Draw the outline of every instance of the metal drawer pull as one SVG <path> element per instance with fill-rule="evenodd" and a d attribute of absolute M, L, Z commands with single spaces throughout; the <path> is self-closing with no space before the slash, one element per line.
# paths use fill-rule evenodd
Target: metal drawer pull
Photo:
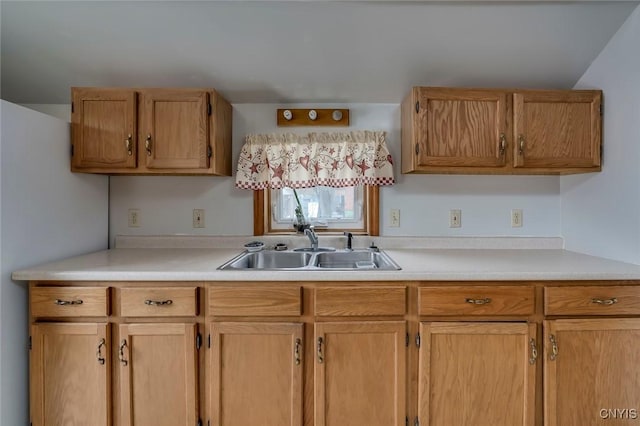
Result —
<path fill-rule="evenodd" d="M 173 301 L 170 299 L 158 301 L 150 300 L 149 299 L 144 301 L 146 305 L 155 306 L 165 306 L 172 305 Z"/>
<path fill-rule="evenodd" d="M 551 334 L 550 333 L 549 340 L 550 338 L 551 348 L 551 354 L 549 355 L 549 359 L 553 361 L 557 359 L 558 353 L 558 346 L 555 337 L 555 335 Z"/>
<path fill-rule="evenodd" d="M 131 156 L 132 154 L 132 135 L 130 134 L 128 134 L 128 136 L 126 140 L 125 141 L 125 145 L 127 152 L 128 156 Z"/>
<path fill-rule="evenodd" d="M 57 305 L 63 306 L 68 305 L 79 305 L 83 304 L 83 300 L 80 299 L 76 300 L 66 300 L 56 299 L 54 303 Z"/>
<path fill-rule="evenodd" d="M 525 145 L 525 139 L 524 135 L 519 135 L 519 150 L 518 152 L 520 156 L 524 155 Z"/>
<path fill-rule="evenodd" d="M 105 346 L 105 342 L 106 343 L 104 338 L 102 338 L 99 342 L 97 349 L 97 354 L 96 354 L 99 364 L 104 365 L 105 363 L 105 359 L 103 356 L 101 351 L 103 346 Z"/>
<path fill-rule="evenodd" d="M 294 351 L 294 358 L 296 366 L 301 364 L 301 340 L 302 339 L 298 338 L 295 340 Z"/>
<path fill-rule="evenodd" d="M 119 348 L 119 359 L 121 363 L 123 366 L 127 366 L 128 364 L 128 362 L 126 358 L 125 360 L 124 353 L 124 348 L 127 347 L 127 343 L 126 340 L 122 340 L 121 344 Z"/>
<path fill-rule="evenodd" d="M 529 362 L 531 365 L 535 364 L 538 356 L 538 353 L 535 341 L 532 337 L 529 342 L 530 344 L 530 355 Z"/>
<path fill-rule="evenodd" d="M 491 299 L 489 298 L 474 299 L 472 298 L 466 298 L 465 301 L 467 303 L 477 305 L 483 305 L 491 303 Z"/>
<path fill-rule="evenodd" d="M 324 362 L 323 347 L 323 338 L 321 337 L 319 337 L 317 343 L 317 356 L 319 364 Z"/>
<path fill-rule="evenodd" d="M 615 298 L 606 299 L 594 298 L 591 300 L 593 304 L 606 305 L 612 305 L 617 303 L 618 302 L 617 298 L 613 297 Z"/>

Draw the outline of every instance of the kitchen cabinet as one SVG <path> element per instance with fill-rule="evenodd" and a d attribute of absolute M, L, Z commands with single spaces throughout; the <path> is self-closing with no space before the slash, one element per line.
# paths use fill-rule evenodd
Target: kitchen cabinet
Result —
<path fill-rule="evenodd" d="M 603 318 L 603 316 L 640 315 L 640 307 L 637 302 L 640 297 L 640 286 L 601 286 L 585 286 L 568 287 L 552 286 L 545 288 L 545 314 L 551 316 L 562 315 L 574 318 L 547 319 L 544 323 L 544 390 L 545 410 L 544 417 L 546 426 L 569 426 L 618 424 L 623 425 L 636 424 L 640 416 L 640 372 L 637 367 L 640 356 L 640 318 Z"/>
<path fill-rule="evenodd" d="M 31 282 L 29 287 L 31 340 L 31 420 L 34 426 L 52 424 L 124 426 L 209 424 L 216 426 L 243 424 L 314 426 L 350 425 L 397 426 L 408 424 L 440 426 L 508 425 L 551 426 L 630 424 L 637 419 L 610 416 L 633 416 L 640 400 L 640 374 L 635 367 L 640 356 L 640 286 L 637 281 L 523 282 L 436 282 L 432 281 L 346 282 L 298 281 L 282 282 Z"/>
<path fill-rule="evenodd" d="M 356 321 L 352 322 L 316 323 L 315 328 L 316 360 L 315 367 L 315 426 L 359 425 L 384 426 L 400 426 L 405 424 L 406 410 L 405 385 L 406 372 L 405 367 L 406 349 L 405 345 L 406 323 L 402 321 Z"/>
<path fill-rule="evenodd" d="M 197 325 L 186 323 L 135 323 L 131 324 L 120 324 L 118 336 L 118 364 L 120 408 L 120 426 L 194 426 L 198 420 L 198 370 Z"/>
<path fill-rule="evenodd" d="M 602 92 L 595 90 L 530 90 L 441 88 L 415 87 L 402 103 L 402 173 L 510 174 L 563 174 L 599 171 L 601 163 L 601 114 Z"/>
<path fill-rule="evenodd" d="M 105 323 L 55 323 L 36 323 L 31 326 L 30 374 L 31 424 L 36 426 L 53 425 L 80 426 L 86 425 L 99 426 L 111 426 L 110 402 L 111 355 L 110 326 Z"/>
<path fill-rule="evenodd" d="M 208 352 L 209 384 L 211 398 L 210 402 L 211 426 L 230 426 L 239 424 L 273 426 L 302 426 L 302 410 L 304 366 L 303 323 L 245 322 L 214 322 L 210 324 L 211 340 L 211 348 Z"/>
<path fill-rule="evenodd" d="M 419 415 L 422 425 L 442 426 L 479 425 L 506 426 L 533 426 L 535 421 L 536 367 L 538 353 L 535 324 L 519 323 L 475 322 L 423 322 L 420 327 L 421 344 L 419 362 Z"/>
<path fill-rule="evenodd" d="M 231 105 L 213 89 L 194 89 L 174 88 L 150 89 L 72 88 L 72 171 L 78 172 L 114 174 L 194 174 L 231 176 Z"/>

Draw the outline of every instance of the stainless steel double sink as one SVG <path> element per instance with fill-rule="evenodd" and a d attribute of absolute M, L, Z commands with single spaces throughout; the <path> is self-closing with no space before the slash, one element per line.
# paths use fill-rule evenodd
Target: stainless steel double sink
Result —
<path fill-rule="evenodd" d="M 286 251 L 264 250 L 256 252 L 244 252 L 230 260 L 217 269 L 223 270 L 343 270 L 397 270 L 401 269 L 385 252 L 366 249 L 328 251 L 320 249 L 316 251 Z"/>

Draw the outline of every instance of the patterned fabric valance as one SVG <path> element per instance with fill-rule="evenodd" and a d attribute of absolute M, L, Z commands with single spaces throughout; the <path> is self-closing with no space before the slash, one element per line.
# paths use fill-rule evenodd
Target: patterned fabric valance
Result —
<path fill-rule="evenodd" d="M 296 188 L 304 188 L 318 186 L 341 187 L 363 185 L 392 185 L 394 181 L 391 156 L 385 144 L 385 132 L 377 131 L 353 131 L 349 132 L 315 133 L 300 135 L 290 133 L 282 134 L 256 134 L 247 136 L 238 161 L 236 180 L 236 186 L 243 189 L 258 190 L 269 188 L 278 189 L 285 187 Z"/>

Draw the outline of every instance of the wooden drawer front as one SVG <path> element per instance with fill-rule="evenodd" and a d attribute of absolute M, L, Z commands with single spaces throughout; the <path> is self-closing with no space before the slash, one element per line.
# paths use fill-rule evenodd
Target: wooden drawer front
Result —
<path fill-rule="evenodd" d="M 99 317 L 108 315 L 108 288 L 88 287 L 32 287 L 30 293 L 30 303 L 31 315 L 34 317 Z"/>
<path fill-rule="evenodd" d="M 147 287 L 143 288 L 122 288 L 120 291 L 120 315 L 127 317 L 157 317 L 180 316 L 193 316 L 197 315 L 197 287 L 164 287 L 152 288 Z"/>
<path fill-rule="evenodd" d="M 386 287 L 361 287 L 341 286 L 337 287 L 317 288 L 315 295 L 315 314 L 318 316 L 363 316 L 386 315 L 404 315 L 406 311 L 406 289 L 404 286 Z"/>
<path fill-rule="evenodd" d="M 294 287 L 253 287 L 229 286 L 227 287 L 213 287 L 209 289 L 209 314 L 217 316 L 294 316 L 301 315 L 302 310 L 301 297 L 302 291 L 300 286 Z"/>
<path fill-rule="evenodd" d="M 640 286 L 588 286 L 566 287 L 545 287 L 545 315 L 640 315 Z"/>
<path fill-rule="evenodd" d="M 535 312 L 535 295 L 534 288 L 525 286 L 520 287 L 512 286 L 439 286 L 437 287 L 423 287 L 419 289 L 419 314 L 432 316 L 439 315 L 529 315 Z"/>

